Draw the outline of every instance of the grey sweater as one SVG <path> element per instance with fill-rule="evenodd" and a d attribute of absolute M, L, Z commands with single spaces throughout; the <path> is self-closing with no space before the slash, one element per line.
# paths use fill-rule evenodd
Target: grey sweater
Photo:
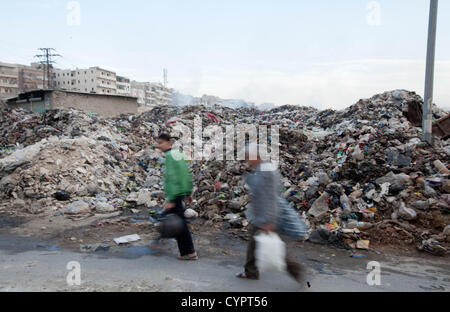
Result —
<path fill-rule="evenodd" d="M 260 227 L 264 224 L 271 224 L 277 227 L 279 220 L 279 214 L 280 210 L 278 200 L 281 190 L 281 177 L 279 172 L 273 164 L 269 163 L 262 163 L 256 167 L 253 173 L 246 175 L 245 180 L 250 190 L 250 202 L 249 207 L 246 212 L 246 216 L 249 222 L 256 227 Z"/>

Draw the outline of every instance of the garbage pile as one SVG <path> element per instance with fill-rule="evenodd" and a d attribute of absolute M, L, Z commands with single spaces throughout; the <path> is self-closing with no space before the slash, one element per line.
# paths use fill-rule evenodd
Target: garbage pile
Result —
<path fill-rule="evenodd" d="M 279 126 L 280 149 L 280 168 L 283 178 L 282 196 L 306 218 L 311 227 L 310 241 L 319 244 L 332 244 L 346 248 L 365 249 L 381 244 L 415 246 L 421 250 L 438 255 L 445 254 L 450 246 L 450 187 L 448 163 L 450 152 L 450 141 L 437 139 L 433 147 L 421 142 L 421 131 L 408 114 L 408 108 L 424 101 L 412 91 L 396 90 L 362 100 L 344 110 L 338 111 L 329 110 L 321 111 L 311 107 L 283 106 L 265 112 L 252 108 L 234 109 L 218 106 L 157 107 L 138 116 L 128 115 L 105 119 L 92 114 L 75 110 L 52 110 L 40 115 L 20 110 L 5 110 L 1 116 L 0 186 L 2 205 L 18 212 L 37 214 L 50 210 L 56 215 L 73 215 L 99 213 L 121 212 L 135 222 L 146 211 L 145 218 L 163 204 L 164 199 L 162 182 L 163 170 L 163 155 L 154 148 L 158 132 L 168 132 L 180 137 L 179 126 L 183 125 L 193 131 L 195 122 L 200 118 L 203 129 L 214 124 L 225 132 L 227 126 L 241 124 Z M 193 209 L 200 218 L 210 225 L 218 224 L 244 231 L 248 224 L 243 213 L 249 200 L 247 189 L 242 176 L 248 169 L 243 162 L 201 159 L 192 154 L 191 169 L 195 182 Z M 193 143 L 203 144 L 218 139 L 212 133 Z M 449 114 L 434 106 L 434 119 L 440 119 Z"/>

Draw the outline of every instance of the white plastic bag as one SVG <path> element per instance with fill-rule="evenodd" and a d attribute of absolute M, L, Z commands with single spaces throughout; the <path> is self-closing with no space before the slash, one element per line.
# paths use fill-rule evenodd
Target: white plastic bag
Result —
<path fill-rule="evenodd" d="M 184 216 L 189 219 L 197 218 L 198 217 L 198 213 L 192 209 L 188 208 L 190 209 L 186 209 L 184 213 Z"/>
<path fill-rule="evenodd" d="M 260 272 L 280 272 L 286 271 L 286 249 L 285 244 L 276 233 L 271 232 L 269 233 L 264 233 L 264 232 L 255 236 L 254 238 L 256 242 L 256 248 L 255 252 L 256 264 Z"/>

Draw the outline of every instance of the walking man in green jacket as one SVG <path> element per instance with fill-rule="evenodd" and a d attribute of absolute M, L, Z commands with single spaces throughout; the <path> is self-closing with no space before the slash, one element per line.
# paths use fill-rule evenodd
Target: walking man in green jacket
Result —
<path fill-rule="evenodd" d="M 184 215 L 185 209 L 185 198 L 189 204 L 193 201 L 191 196 L 193 188 L 192 178 L 187 165 L 183 154 L 178 150 L 172 150 L 172 144 L 170 135 L 166 134 L 161 134 L 158 138 L 156 147 L 165 153 L 165 177 L 164 186 L 166 201 L 164 205 L 164 213 L 172 213 L 178 215 L 183 221 L 183 230 L 176 238 L 180 254 L 179 259 L 182 260 L 197 260 L 198 257 L 194 247 L 193 240 Z"/>

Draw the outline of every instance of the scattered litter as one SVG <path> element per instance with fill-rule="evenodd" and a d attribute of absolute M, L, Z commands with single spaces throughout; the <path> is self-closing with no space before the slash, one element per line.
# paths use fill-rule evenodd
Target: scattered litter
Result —
<path fill-rule="evenodd" d="M 137 241 L 141 239 L 139 235 L 137 234 L 132 234 L 134 235 L 129 235 L 117 238 L 114 239 L 114 242 L 119 245 L 119 244 L 123 244 L 132 242 Z"/>

